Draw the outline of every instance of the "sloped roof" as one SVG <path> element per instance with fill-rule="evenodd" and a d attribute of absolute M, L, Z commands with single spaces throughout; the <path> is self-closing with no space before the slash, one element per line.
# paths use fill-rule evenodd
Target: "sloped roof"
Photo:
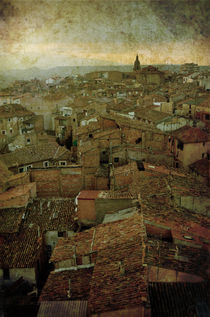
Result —
<path fill-rule="evenodd" d="M 9 104 L 7 105 L 2 105 L 0 108 L 0 117 L 3 118 L 18 117 L 22 117 L 27 116 L 35 114 L 34 113 L 28 110 L 21 105 L 17 104 Z"/>
<path fill-rule="evenodd" d="M 38 302 L 47 301 L 58 301 L 69 300 L 68 296 L 69 286 L 69 281 L 70 279 L 71 296 L 71 300 L 87 300 L 89 295 L 90 287 L 90 282 L 93 272 L 93 268 L 82 268 L 84 269 L 72 270 L 68 270 L 60 272 L 51 272 L 43 289 Z"/>
<path fill-rule="evenodd" d="M 68 159 L 70 156 L 70 152 L 64 147 L 60 146 L 55 142 L 44 142 L 46 143 L 41 143 L 37 145 L 26 146 L 26 147 L 17 150 L 11 153 L 0 155 L 0 160 L 4 162 L 7 166 L 9 168 L 22 165 L 29 164 L 34 162 L 38 162 L 46 160 L 55 159 Z"/>
<path fill-rule="evenodd" d="M 78 199 L 86 199 L 84 200 L 94 199 L 98 198 L 98 196 L 101 191 L 99 190 L 84 190 L 82 191 L 81 191 L 78 197 Z"/>
<path fill-rule="evenodd" d="M 22 218 L 24 214 L 24 210 L 15 209 L 9 210 L 11 209 L 0 210 L 0 234 L 3 233 L 3 234 L 12 233 L 18 232 L 22 221 Z"/>
<path fill-rule="evenodd" d="M 6 239 L 0 245 L 0 267 L 17 268 L 30 268 L 34 267 L 35 263 L 39 253 L 39 249 L 41 245 L 41 241 L 38 237 L 38 233 L 37 228 L 29 228 L 25 230 L 23 230 L 17 235 L 13 234 L 8 235 Z"/>
<path fill-rule="evenodd" d="M 169 117 L 170 115 L 159 111 L 147 109 L 143 110 L 137 110 L 136 112 L 136 116 L 140 118 L 141 119 L 145 119 L 150 121 L 155 122 L 162 120 Z"/>
<path fill-rule="evenodd" d="M 42 316 L 49 317 L 55 316 L 58 317 L 70 317 L 68 316 L 75 317 L 82 317 L 86 316 L 87 305 L 87 301 L 73 301 L 69 300 L 67 301 L 47 301 L 41 302 L 37 317 L 44 317 Z"/>
<path fill-rule="evenodd" d="M 0 185 L 4 184 L 9 178 L 12 174 L 8 169 L 8 168 L 4 162 L 0 160 Z"/>
<path fill-rule="evenodd" d="M 141 243 L 141 239 L 135 239 L 135 241 L 129 240 L 129 241 L 114 245 L 109 249 L 108 244 L 106 249 L 99 251 L 90 284 L 91 285 L 89 298 L 88 301 L 88 307 L 91 313 L 97 313 L 139 306 L 147 300 L 147 283 L 145 278 L 147 269 L 142 266 L 142 257 L 143 249 Z"/>
<path fill-rule="evenodd" d="M 204 142 L 208 141 L 208 134 L 202 130 L 198 127 L 193 127 L 185 126 L 175 131 L 173 134 L 177 139 L 186 144 L 189 143 L 197 143 Z"/>
<path fill-rule="evenodd" d="M 210 162 L 209 160 L 204 158 L 204 159 L 199 160 L 190 165 L 189 167 L 195 171 L 200 175 L 206 177 L 210 177 Z"/>

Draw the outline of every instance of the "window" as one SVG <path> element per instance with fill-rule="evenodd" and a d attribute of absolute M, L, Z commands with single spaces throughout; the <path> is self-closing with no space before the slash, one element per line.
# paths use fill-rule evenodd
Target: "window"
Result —
<path fill-rule="evenodd" d="M 13 133 L 13 129 L 11 127 L 10 129 L 10 133 L 12 134 Z"/>
<path fill-rule="evenodd" d="M 9 117 L 8 119 L 9 123 L 11 120 Z"/>
<path fill-rule="evenodd" d="M 93 135 L 91 134 L 89 134 L 89 138 L 93 138 Z"/>
<path fill-rule="evenodd" d="M 4 130 L 2 130 L 2 134 L 5 135 L 6 135 L 6 131 Z"/>
<path fill-rule="evenodd" d="M 31 167 L 32 169 L 32 165 L 28 165 L 27 167 L 26 165 L 26 171 L 28 171 Z"/>
<path fill-rule="evenodd" d="M 140 171 L 144 171 L 145 170 L 144 165 L 142 161 L 136 161 L 138 170 Z"/>
<path fill-rule="evenodd" d="M 184 148 L 184 144 L 180 141 L 178 141 L 178 143 L 177 148 L 181 150 L 185 149 Z"/>
<path fill-rule="evenodd" d="M 47 254 L 47 258 L 50 259 L 52 253 L 52 249 L 51 245 L 47 245 L 46 248 Z"/>
<path fill-rule="evenodd" d="M 114 160 L 115 163 L 118 163 L 119 162 L 119 158 L 117 157 L 115 157 Z"/>
<path fill-rule="evenodd" d="M 61 231 L 63 232 L 58 232 L 58 237 L 65 237 L 65 231 Z"/>
<path fill-rule="evenodd" d="M 73 119 L 73 122 L 75 122 L 75 119 Z"/>
<path fill-rule="evenodd" d="M 8 268 L 4 268 L 6 269 L 3 269 L 3 279 L 5 280 L 9 280 L 10 278 L 10 273 Z"/>
<path fill-rule="evenodd" d="M 27 144 L 30 144 L 31 142 L 30 138 L 27 139 Z"/>
<path fill-rule="evenodd" d="M 23 173 L 24 171 L 24 167 L 20 167 L 18 170 L 19 173 Z"/>
<path fill-rule="evenodd" d="M 65 161 L 59 161 L 59 165 L 62 166 L 66 166 L 67 164 L 67 162 Z"/>
<path fill-rule="evenodd" d="M 204 158 L 205 154 L 206 153 L 202 153 L 202 158 Z"/>
<path fill-rule="evenodd" d="M 205 118 L 206 120 L 210 120 L 210 114 L 205 114 Z"/>
<path fill-rule="evenodd" d="M 142 138 L 140 137 L 134 142 L 137 144 L 139 144 L 142 140 Z"/>
<path fill-rule="evenodd" d="M 43 163 L 43 167 L 49 167 L 49 161 L 44 161 Z"/>

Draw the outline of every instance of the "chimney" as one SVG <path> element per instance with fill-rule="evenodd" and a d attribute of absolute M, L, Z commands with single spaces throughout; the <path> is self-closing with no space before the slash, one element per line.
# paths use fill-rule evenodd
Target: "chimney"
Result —
<path fill-rule="evenodd" d="M 38 237 L 40 237 L 40 227 L 38 225 L 37 229 L 38 233 Z"/>
<path fill-rule="evenodd" d="M 71 281 L 69 278 L 68 284 L 69 288 L 67 292 L 67 296 L 70 300 L 71 296 Z"/>
<path fill-rule="evenodd" d="M 125 268 L 123 262 L 124 261 L 119 261 L 119 267 L 120 273 L 122 276 L 125 275 Z"/>

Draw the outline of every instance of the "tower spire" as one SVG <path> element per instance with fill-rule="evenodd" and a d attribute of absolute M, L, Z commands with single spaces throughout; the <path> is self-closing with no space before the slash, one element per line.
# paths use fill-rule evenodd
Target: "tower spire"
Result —
<path fill-rule="evenodd" d="M 138 57 L 138 53 L 136 56 L 136 61 L 135 59 L 133 70 L 135 71 L 139 71 L 141 69 L 140 62 Z"/>

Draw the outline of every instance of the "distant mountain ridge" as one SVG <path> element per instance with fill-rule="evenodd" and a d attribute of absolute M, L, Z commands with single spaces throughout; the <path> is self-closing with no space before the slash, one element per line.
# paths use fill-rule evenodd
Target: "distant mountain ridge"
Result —
<path fill-rule="evenodd" d="M 0 72 L 0 88 L 3 87 L 16 80 L 30 80 L 36 78 L 42 80 L 46 79 L 53 76 L 58 76 L 65 77 L 73 75 L 83 75 L 90 72 L 97 71 L 114 71 L 131 72 L 133 69 L 133 65 L 109 65 L 111 66 L 104 65 L 99 66 L 59 66 L 47 69 L 42 69 L 35 67 L 19 70 L 9 70 Z M 157 64 L 152 66 L 159 67 L 159 70 L 169 70 L 174 72 L 178 72 L 180 68 L 180 65 L 170 65 L 166 64 L 158 65 Z M 210 66 L 200 66 L 200 70 L 202 71 L 210 69 Z M 149 65 L 141 65 L 141 67 L 145 67 Z"/>

